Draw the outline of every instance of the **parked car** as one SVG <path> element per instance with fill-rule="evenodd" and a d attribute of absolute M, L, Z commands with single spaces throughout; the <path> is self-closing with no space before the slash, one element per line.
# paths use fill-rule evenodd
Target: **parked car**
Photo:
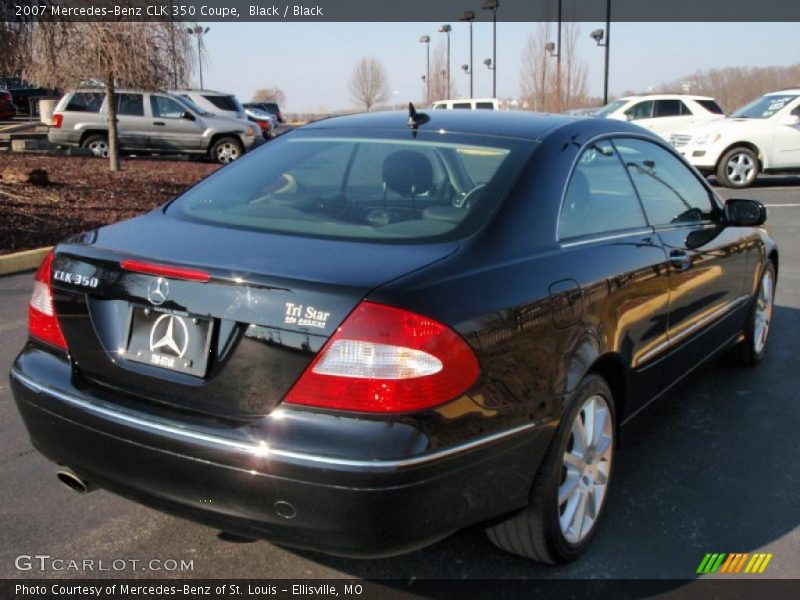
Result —
<path fill-rule="evenodd" d="M 285 120 L 277 103 L 269 101 L 260 101 L 242 104 L 246 108 L 256 108 L 273 115 L 276 117 L 278 124 L 284 124 Z"/>
<path fill-rule="evenodd" d="M 436 110 L 443 109 L 470 109 L 468 110 L 482 109 L 499 110 L 500 106 L 499 101 L 494 98 L 483 98 L 471 99 L 462 99 L 442 100 L 433 102 L 432 108 Z"/>
<path fill-rule="evenodd" d="M 182 98 L 192 102 L 207 112 L 215 115 L 238 119 L 246 119 L 247 118 L 243 107 L 235 95 L 226 93 L 208 90 L 197 90 L 187 89 L 185 90 L 170 90 L 170 92 Z"/>
<path fill-rule="evenodd" d="M 677 94 L 653 94 L 655 95 L 630 96 L 614 100 L 595 113 L 596 117 L 631 121 L 654 132 L 668 140 L 673 133 L 690 126 L 724 118 L 724 111 L 712 97 Z"/>
<path fill-rule="evenodd" d="M 614 475 L 621 428 L 700 365 L 729 347 L 743 364 L 756 364 L 766 355 L 779 253 L 766 228 L 764 206 L 753 200 L 721 200 L 705 180 L 659 137 L 627 122 L 503 111 L 432 111 L 427 115 L 410 110 L 330 118 L 295 129 L 198 183 L 171 203 L 138 217 L 60 242 L 38 270 L 29 310 L 29 339 L 12 366 L 10 386 L 35 448 L 59 465 L 58 478 L 81 492 L 95 484 L 142 503 L 238 534 L 341 555 L 383 556 L 418 548 L 474 523 L 486 522 L 490 539 L 500 548 L 548 563 L 573 559 L 597 533 Z"/>
<path fill-rule="evenodd" d="M 256 108 L 245 108 L 245 112 L 247 119 L 257 124 L 262 132 L 264 139 L 271 139 L 275 128 L 277 127 L 277 119 L 275 116 Z"/>
<path fill-rule="evenodd" d="M 33 115 L 38 115 L 39 108 L 38 103 L 39 98 L 59 96 L 56 91 L 43 88 L 42 87 L 30 84 L 19 78 L 15 77 L 0 78 L 0 86 L 10 93 L 18 114 Z"/>
<path fill-rule="evenodd" d="M 728 118 L 681 131 L 670 137 L 671 142 L 682 155 L 703 174 L 715 173 L 720 185 L 732 188 L 744 188 L 750 186 L 760 173 L 800 172 L 800 88 L 766 94 L 735 112 Z"/>
<path fill-rule="evenodd" d="M 121 150 L 125 152 L 171 154 L 206 154 L 220 163 L 232 162 L 263 139 L 257 126 L 247 121 L 212 115 L 188 100 L 163 92 L 150 92 L 134 90 L 118 90 L 117 95 L 118 135 Z M 97 156 L 108 156 L 107 98 L 105 89 L 76 89 L 66 94 L 56 106 L 48 132 L 49 141 L 60 146 L 78 146 L 90 149 Z"/>
<path fill-rule="evenodd" d="M 12 99 L 12 95 L 8 90 L 0 89 L 0 119 L 9 119 L 17 115 L 17 108 Z"/>

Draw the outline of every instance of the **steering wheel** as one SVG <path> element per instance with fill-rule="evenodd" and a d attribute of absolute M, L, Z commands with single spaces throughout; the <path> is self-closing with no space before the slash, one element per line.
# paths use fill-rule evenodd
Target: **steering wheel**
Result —
<path fill-rule="evenodd" d="M 486 184 L 479 184 L 460 199 L 456 198 L 453 202 L 453 206 L 456 208 L 462 208 L 468 211 L 474 206 L 480 196 L 480 192 L 486 187 Z"/>

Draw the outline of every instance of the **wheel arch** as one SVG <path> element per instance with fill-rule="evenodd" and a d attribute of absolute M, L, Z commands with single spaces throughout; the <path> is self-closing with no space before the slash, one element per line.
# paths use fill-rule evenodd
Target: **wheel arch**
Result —
<path fill-rule="evenodd" d="M 763 172 L 765 165 L 764 155 L 756 144 L 748 141 L 738 141 L 728 145 L 720 154 L 717 162 L 715 166 L 715 172 L 722 163 L 723 158 L 733 149 L 739 147 L 747 148 L 755 153 L 759 164 L 759 171 Z"/>
<path fill-rule="evenodd" d="M 93 129 L 95 128 L 83 131 L 78 144 L 82 146 L 86 139 L 92 136 L 97 135 L 108 137 L 108 131 L 103 129 Z"/>
<path fill-rule="evenodd" d="M 623 419 L 626 404 L 629 385 L 628 378 L 628 373 L 625 367 L 624 361 L 620 355 L 615 353 L 607 353 L 598 357 L 587 370 L 587 374 L 597 374 L 604 378 L 612 393 L 617 424 L 621 423 Z M 616 439 L 619 440 L 619 434 Z"/>

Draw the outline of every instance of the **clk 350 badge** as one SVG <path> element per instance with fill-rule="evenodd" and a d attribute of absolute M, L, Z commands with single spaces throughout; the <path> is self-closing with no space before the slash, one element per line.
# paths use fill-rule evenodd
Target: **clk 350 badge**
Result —
<path fill-rule="evenodd" d="M 94 277 L 88 277 L 86 276 L 54 269 L 53 274 L 53 279 L 59 281 L 69 284 L 92 288 L 96 288 L 99 283 L 98 278 Z"/>
<path fill-rule="evenodd" d="M 329 317 L 330 313 L 318 309 L 312 306 L 305 306 L 287 302 L 286 305 L 284 324 L 294 324 L 300 326 L 320 328 L 325 328 Z"/>

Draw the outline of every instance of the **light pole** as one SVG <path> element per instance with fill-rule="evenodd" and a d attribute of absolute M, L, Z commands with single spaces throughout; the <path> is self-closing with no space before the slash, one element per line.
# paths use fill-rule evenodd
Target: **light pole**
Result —
<path fill-rule="evenodd" d="M 460 21 L 465 22 L 469 22 L 470 30 L 470 54 L 469 69 L 464 71 L 470 74 L 470 98 L 473 98 L 473 32 L 473 22 L 475 19 L 475 13 L 472 11 L 466 11 L 460 16 Z"/>
<path fill-rule="evenodd" d="M 450 67 L 450 34 L 452 30 L 452 26 L 448 24 L 444 24 L 439 27 L 438 32 L 445 33 L 447 34 L 447 60 L 446 71 L 447 75 L 446 88 L 446 93 L 447 99 L 450 99 L 450 76 L 451 72 Z"/>
<path fill-rule="evenodd" d="M 609 64 L 610 42 L 610 21 L 611 0 L 607 0 L 606 23 L 606 30 L 600 29 L 595 30 L 589 35 L 595 40 L 597 45 L 605 48 L 604 81 L 604 105 L 608 103 Z"/>
<path fill-rule="evenodd" d="M 493 93 L 492 97 L 496 98 L 497 94 L 496 89 L 497 78 L 496 77 L 496 52 L 497 44 L 496 17 L 499 6 L 499 0 L 485 0 L 482 5 L 481 8 L 485 10 L 492 10 L 493 14 L 493 53 L 491 63 L 491 67 L 485 60 L 484 62 L 493 72 Z"/>
<path fill-rule="evenodd" d="M 193 28 L 187 28 L 187 33 L 197 38 L 198 52 L 198 59 L 200 83 L 200 89 L 202 90 L 204 86 L 203 81 L 202 58 L 201 51 L 202 53 L 203 38 L 209 31 L 211 27 L 204 27 L 198 25 Z"/>
<path fill-rule="evenodd" d="M 426 44 L 426 52 L 427 56 L 426 69 L 426 74 L 422 78 L 426 85 L 426 103 L 430 103 L 431 99 L 430 94 L 430 36 L 424 35 L 419 37 L 419 42 Z"/>

